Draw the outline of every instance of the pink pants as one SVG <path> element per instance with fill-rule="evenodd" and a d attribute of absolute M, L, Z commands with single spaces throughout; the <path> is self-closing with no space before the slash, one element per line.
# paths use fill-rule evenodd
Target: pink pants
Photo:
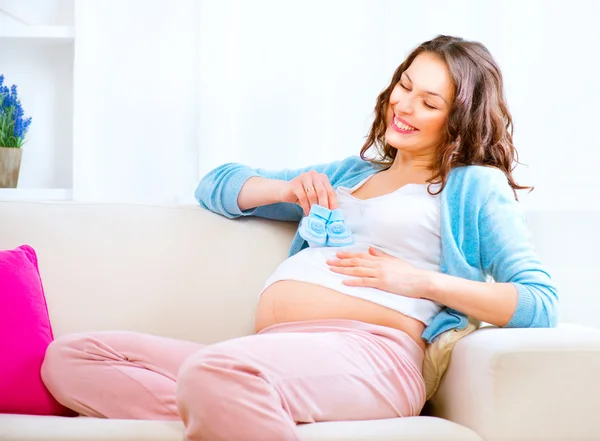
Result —
<path fill-rule="evenodd" d="M 81 414 L 96 417 L 128 419 L 183 419 L 187 440 L 250 440 L 275 441 L 300 440 L 295 424 L 325 421 L 377 419 L 419 415 L 425 400 L 425 388 L 421 372 L 423 353 L 416 343 L 402 331 L 356 321 L 335 319 L 288 323 L 271 326 L 257 334 L 206 346 L 195 343 L 130 332 L 105 332 L 69 335 L 55 340 L 48 349 L 42 369 L 42 377 L 47 387 L 59 402 Z"/>

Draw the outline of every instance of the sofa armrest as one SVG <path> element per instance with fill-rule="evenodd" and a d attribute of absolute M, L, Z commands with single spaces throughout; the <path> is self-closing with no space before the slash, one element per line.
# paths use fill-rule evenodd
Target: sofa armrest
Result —
<path fill-rule="evenodd" d="M 600 427 L 598 413 L 600 405 L 600 330 L 576 325 L 562 325 L 557 328 L 547 329 L 502 329 L 491 327 L 483 328 L 465 337 L 457 343 L 452 353 L 449 367 L 438 391 L 429 404 L 429 413 L 447 419 L 470 428 L 475 431 L 487 441 L 578 441 L 600 439 Z"/>

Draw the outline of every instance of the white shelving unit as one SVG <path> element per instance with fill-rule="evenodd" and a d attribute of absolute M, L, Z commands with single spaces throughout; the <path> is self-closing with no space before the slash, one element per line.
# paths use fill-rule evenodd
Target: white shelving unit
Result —
<path fill-rule="evenodd" d="M 33 121 L 24 146 L 18 188 L 14 189 L 0 189 L 0 201 L 41 201 L 72 200 L 73 174 L 73 72 L 75 35 L 74 16 L 74 0 L 0 0 L 0 74 L 5 74 L 5 85 L 17 84 L 21 100 L 27 117 L 32 115 Z"/>
<path fill-rule="evenodd" d="M 72 26 L 31 25 L 24 25 L 20 28 L 14 29 L 0 29 L 0 38 L 3 39 L 21 40 L 32 41 L 43 41 L 70 42 L 74 41 L 74 27 Z"/>
<path fill-rule="evenodd" d="M 64 201 L 72 199 L 72 190 L 68 189 L 8 189 L 0 188 L 0 201 Z"/>

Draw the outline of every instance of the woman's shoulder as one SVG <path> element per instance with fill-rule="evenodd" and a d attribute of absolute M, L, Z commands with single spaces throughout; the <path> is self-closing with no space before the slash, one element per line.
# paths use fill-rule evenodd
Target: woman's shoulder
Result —
<path fill-rule="evenodd" d="M 377 166 L 371 162 L 365 159 L 358 155 L 352 155 L 341 160 L 339 164 L 345 166 L 349 169 L 361 170 L 373 170 L 377 168 Z"/>
<path fill-rule="evenodd" d="M 450 175 L 464 180 L 477 181 L 485 181 L 503 179 L 508 182 L 503 171 L 496 167 L 479 165 L 467 165 L 453 168 L 450 173 Z"/>
<path fill-rule="evenodd" d="M 498 168 L 488 166 L 471 165 L 458 167 L 451 170 L 444 191 L 446 200 L 450 205 L 477 210 L 485 204 L 500 202 L 514 201 L 514 193 L 504 172 Z"/>
<path fill-rule="evenodd" d="M 379 167 L 372 163 L 360 157 L 361 156 L 354 155 L 345 158 L 330 165 L 325 173 L 328 175 L 332 183 L 352 181 L 353 180 L 360 177 L 364 177 L 377 171 Z"/>
<path fill-rule="evenodd" d="M 503 171 L 496 167 L 476 165 L 470 165 L 452 168 L 448 178 L 448 189 L 455 189 L 468 187 L 470 191 L 486 193 L 493 191 L 503 191 L 510 188 L 508 180 Z"/>

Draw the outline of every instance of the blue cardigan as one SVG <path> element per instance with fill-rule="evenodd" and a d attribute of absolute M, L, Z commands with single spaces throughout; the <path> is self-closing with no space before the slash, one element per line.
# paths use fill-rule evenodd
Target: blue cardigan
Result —
<path fill-rule="evenodd" d="M 540 262 L 533 248 L 521 209 L 503 172 L 495 168 L 479 166 L 456 167 L 450 172 L 446 186 L 441 194 L 441 242 L 442 248 L 440 269 L 443 273 L 475 281 L 487 281 L 489 277 L 498 282 L 509 282 L 514 284 L 518 292 L 518 303 L 514 314 L 506 327 L 555 327 L 558 321 L 558 294 L 549 274 Z M 352 187 L 381 168 L 355 155 L 340 161 L 293 170 L 270 171 L 262 169 L 253 169 L 240 164 L 230 163 L 219 166 L 207 174 L 198 185 L 195 195 L 200 205 L 206 209 L 229 218 L 244 216 L 254 216 L 277 220 L 299 222 L 304 214 L 298 205 L 289 203 L 277 203 L 240 212 L 237 201 L 240 190 L 248 178 L 256 176 L 288 181 L 311 169 L 327 175 L 333 187 Z M 437 314 L 421 335 L 425 341 L 431 342 L 442 333 L 451 329 L 463 329 L 468 323 L 466 316 L 457 310 L 445 307 Z M 289 252 L 290 257 L 307 246 L 306 242 L 296 233 Z"/>

